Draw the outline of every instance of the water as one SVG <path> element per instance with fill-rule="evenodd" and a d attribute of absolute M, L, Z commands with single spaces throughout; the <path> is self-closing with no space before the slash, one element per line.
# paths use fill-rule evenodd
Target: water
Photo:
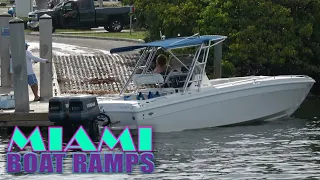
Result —
<path fill-rule="evenodd" d="M 140 174 L 137 168 L 132 175 L 122 174 L 71 174 L 71 159 L 70 157 L 65 160 L 65 174 L 59 175 L 32 175 L 28 174 L 12 175 L 5 173 L 5 147 L 7 146 L 8 138 L 0 134 L 0 147 L 1 151 L 0 164 L 0 179 L 52 179 L 93 179 L 97 180 L 114 179 L 278 179 L 320 179 L 320 120 L 316 117 L 320 117 L 320 100 L 312 99 L 314 100 L 306 100 L 300 109 L 295 113 L 294 117 L 280 121 L 268 122 L 254 125 L 216 128 L 202 130 L 179 132 L 180 133 L 155 134 L 155 146 L 156 168 L 154 174 L 144 175 Z"/>

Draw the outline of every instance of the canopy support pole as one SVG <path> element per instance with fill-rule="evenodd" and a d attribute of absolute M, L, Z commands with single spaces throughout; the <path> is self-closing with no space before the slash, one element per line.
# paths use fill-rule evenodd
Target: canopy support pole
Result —
<path fill-rule="evenodd" d="M 213 77 L 214 79 L 221 78 L 222 74 L 222 43 L 220 43 L 214 46 L 214 59 L 213 57 L 214 61 L 213 66 L 214 71 L 213 74 L 214 74 Z"/>
<path fill-rule="evenodd" d="M 144 59 L 146 55 L 148 50 L 149 50 L 149 46 L 148 48 L 146 48 L 140 57 L 136 64 L 134 69 L 126 83 L 120 92 L 119 96 L 120 95 L 121 95 L 127 87 L 129 83 L 132 79 L 134 75 L 136 72 L 137 68 L 140 64 L 143 59 Z"/>

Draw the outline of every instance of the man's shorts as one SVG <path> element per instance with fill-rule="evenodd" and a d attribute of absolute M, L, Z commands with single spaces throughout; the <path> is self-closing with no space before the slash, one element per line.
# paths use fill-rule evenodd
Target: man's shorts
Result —
<path fill-rule="evenodd" d="M 32 74 L 28 75 L 28 82 L 29 86 L 31 86 L 35 84 L 38 84 L 37 78 L 36 78 L 35 74 Z"/>

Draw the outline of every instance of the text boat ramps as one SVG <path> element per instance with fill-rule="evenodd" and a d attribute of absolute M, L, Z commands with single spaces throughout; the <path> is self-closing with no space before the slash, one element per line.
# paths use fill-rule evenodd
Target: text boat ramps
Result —
<path fill-rule="evenodd" d="M 131 46 L 112 49 L 110 53 L 118 53 L 137 50 L 143 50 L 142 54 L 135 67 L 133 72 L 121 91 L 119 95 L 109 99 L 98 99 L 98 103 L 101 109 L 109 116 L 111 123 L 111 128 L 118 128 L 126 126 L 134 127 L 139 126 L 152 126 L 155 132 L 166 132 L 205 128 L 235 124 L 249 121 L 268 120 L 273 120 L 290 116 L 294 113 L 304 100 L 315 82 L 316 81 L 307 76 L 296 75 L 276 76 L 254 76 L 227 78 L 208 79 L 205 70 L 210 48 L 224 41 L 228 37 L 216 35 L 207 35 L 205 36 L 196 36 L 175 38 L 163 40 Z M 163 75 L 154 73 L 150 66 L 154 63 L 157 51 L 161 49 L 169 54 L 167 72 Z M 196 51 L 194 55 L 182 58 L 173 54 L 172 49 L 194 47 Z M 132 87 L 135 86 L 135 91 L 131 93 L 123 93 Z"/>

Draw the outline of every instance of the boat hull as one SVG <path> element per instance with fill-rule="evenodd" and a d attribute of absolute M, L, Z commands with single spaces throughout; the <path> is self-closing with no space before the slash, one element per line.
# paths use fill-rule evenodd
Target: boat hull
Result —
<path fill-rule="evenodd" d="M 141 126 L 152 126 L 155 132 L 169 132 L 193 129 L 198 129 L 221 126 L 243 123 L 250 121 L 274 120 L 286 117 L 292 115 L 305 99 L 315 81 L 308 79 L 304 81 L 303 80 L 283 83 L 274 81 L 270 85 L 270 81 L 265 81 L 257 82 L 241 85 L 210 89 L 206 88 L 199 91 L 189 92 L 184 95 L 174 95 L 150 102 L 134 110 L 132 114 L 135 120 L 134 124 Z M 129 120 L 127 125 L 133 125 L 131 118 L 129 124 Z M 126 125 L 126 122 L 121 123 Z"/>
<path fill-rule="evenodd" d="M 251 88 L 232 92 L 206 96 L 189 101 L 185 101 L 177 104 L 169 104 L 160 108 L 146 111 L 139 113 L 138 125 L 143 126 L 152 126 L 155 132 L 161 132 L 180 131 L 190 129 L 196 129 L 228 125 L 241 123 L 249 121 L 274 120 L 286 117 L 292 115 L 305 99 L 311 88 L 313 83 L 311 82 L 307 82 L 305 83 L 282 84 L 257 88 Z M 202 94 L 199 91 L 199 96 Z M 150 115 L 149 116 L 150 112 L 154 114 Z"/>

